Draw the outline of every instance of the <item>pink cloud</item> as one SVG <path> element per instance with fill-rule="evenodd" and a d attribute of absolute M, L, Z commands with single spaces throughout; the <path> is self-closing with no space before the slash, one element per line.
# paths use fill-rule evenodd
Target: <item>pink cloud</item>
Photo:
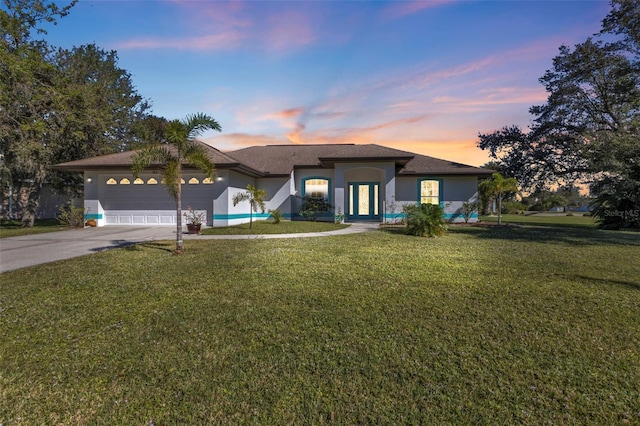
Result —
<path fill-rule="evenodd" d="M 395 1 L 383 11 L 383 18 L 388 19 L 396 19 L 419 12 L 423 10 L 438 7 L 445 4 L 451 3 L 455 0 L 412 0 L 408 1 Z"/>
<path fill-rule="evenodd" d="M 125 41 L 115 45 L 119 49 L 172 49 L 198 51 L 210 51 L 231 49 L 240 45 L 245 37 L 241 34 L 234 31 L 226 33 L 212 34 L 208 35 L 177 38 L 149 38 Z"/>
<path fill-rule="evenodd" d="M 277 113 L 268 114 L 263 117 L 265 119 L 286 119 L 296 117 L 302 114 L 305 110 L 301 107 L 295 107 L 275 112 Z"/>
<path fill-rule="evenodd" d="M 307 11 L 295 10 L 287 10 L 274 13 L 267 17 L 265 26 L 260 37 L 266 48 L 273 51 L 283 51 L 307 45 L 315 41 L 317 37 L 314 30 L 314 26 L 311 17 Z"/>
<path fill-rule="evenodd" d="M 246 8 L 244 2 L 200 2 L 177 0 L 172 2 L 177 8 L 175 15 L 176 26 L 189 35 L 173 37 L 154 36 L 145 38 L 122 41 L 115 46 L 120 49 L 171 49 L 191 51 L 207 51 L 226 50 L 242 47 L 251 47 L 260 46 L 269 51 L 280 53 L 301 48 L 319 40 L 315 23 L 319 15 L 313 8 L 292 8 L 254 7 Z"/>

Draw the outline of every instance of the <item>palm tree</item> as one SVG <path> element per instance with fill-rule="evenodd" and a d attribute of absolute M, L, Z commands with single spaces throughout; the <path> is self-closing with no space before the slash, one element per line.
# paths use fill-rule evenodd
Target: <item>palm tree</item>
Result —
<path fill-rule="evenodd" d="M 135 176 L 139 177 L 143 170 L 153 164 L 159 165 L 162 169 L 162 173 L 167 191 L 176 201 L 176 218 L 177 222 L 176 253 L 183 252 L 181 191 L 182 169 L 183 164 L 189 164 L 203 171 L 208 178 L 212 179 L 215 171 L 214 166 L 208 156 L 204 147 L 196 141 L 195 137 L 201 134 L 206 130 L 222 131 L 219 123 L 211 117 L 202 113 L 187 116 L 184 120 L 174 120 L 167 123 L 165 131 L 166 143 L 154 144 L 137 151 L 132 158 L 131 168 Z"/>
<path fill-rule="evenodd" d="M 239 203 L 243 201 L 248 200 L 250 204 L 250 229 L 252 229 L 252 215 L 255 210 L 256 213 L 259 207 L 262 213 L 266 212 L 265 211 L 265 207 L 264 200 L 267 196 L 266 192 L 262 189 L 258 189 L 253 186 L 249 184 L 246 189 L 248 191 L 236 194 L 233 198 L 233 205 L 235 206 Z"/>
<path fill-rule="evenodd" d="M 514 178 L 505 178 L 499 173 L 493 173 L 491 178 L 483 181 L 479 185 L 481 190 L 490 197 L 495 197 L 498 202 L 498 224 L 502 224 L 501 220 L 502 214 L 501 210 L 502 200 L 505 193 L 514 192 L 518 192 L 518 181 Z"/>

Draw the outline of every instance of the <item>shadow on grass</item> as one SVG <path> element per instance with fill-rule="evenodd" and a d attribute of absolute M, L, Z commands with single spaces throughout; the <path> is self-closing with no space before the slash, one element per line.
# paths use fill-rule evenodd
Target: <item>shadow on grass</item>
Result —
<path fill-rule="evenodd" d="M 640 246 L 640 233 L 631 231 L 610 231 L 584 227 L 534 226 L 497 226 L 449 227 L 450 232 L 469 235 L 475 238 L 519 241 L 528 242 L 559 243 L 573 245 L 621 245 Z"/>
<path fill-rule="evenodd" d="M 134 251 L 138 251 L 144 248 L 158 250 L 173 253 L 175 249 L 175 243 L 166 243 L 151 241 L 147 242 L 144 242 L 127 245 L 125 246 L 125 250 Z"/>
<path fill-rule="evenodd" d="M 112 240 L 109 245 L 89 249 L 93 252 L 99 252 L 112 249 L 119 248 L 123 248 L 129 251 L 138 251 L 144 248 L 154 249 L 159 250 L 165 251 L 173 253 L 174 249 L 172 244 L 168 243 L 164 243 L 152 241 L 144 242 L 138 242 L 126 240 Z"/>
<path fill-rule="evenodd" d="M 598 278 L 582 275 L 568 275 L 560 274 L 559 276 L 569 279 L 576 279 L 597 285 L 617 285 L 625 287 L 634 290 L 640 291 L 640 282 L 626 281 L 612 279 L 608 279 Z"/>

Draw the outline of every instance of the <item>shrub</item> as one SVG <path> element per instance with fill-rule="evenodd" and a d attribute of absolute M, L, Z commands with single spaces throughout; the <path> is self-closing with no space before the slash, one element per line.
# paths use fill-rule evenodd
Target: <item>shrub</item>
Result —
<path fill-rule="evenodd" d="M 83 227 L 85 220 L 85 209 L 82 207 L 75 207 L 71 205 L 67 207 L 61 206 L 57 218 L 58 222 L 63 226 L 68 227 Z"/>
<path fill-rule="evenodd" d="M 277 208 L 273 210 L 269 210 L 270 216 L 272 219 L 273 217 L 273 222 L 274 224 L 278 224 L 280 223 L 282 218 L 282 214 L 279 209 L 280 208 Z"/>
<path fill-rule="evenodd" d="M 299 214 L 303 217 L 308 219 L 314 222 L 320 214 L 328 212 L 332 207 L 326 199 L 322 198 L 317 198 L 306 196 L 302 198 L 303 202 Z"/>
<path fill-rule="evenodd" d="M 342 212 L 340 208 L 338 208 L 338 212 L 334 215 L 334 223 L 338 224 L 342 224 L 343 223 L 345 219 L 345 215 Z"/>
<path fill-rule="evenodd" d="M 423 204 L 419 205 L 408 205 L 403 208 L 407 219 L 406 233 L 410 235 L 432 237 L 444 235 L 447 229 L 445 224 L 444 211 L 440 206 L 431 204 Z"/>
<path fill-rule="evenodd" d="M 477 206 L 477 203 L 467 201 L 462 204 L 462 208 L 461 209 L 462 213 L 465 223 L 468 223 L 469 220 L 473 214 L 476 210 Z"/>
<path fill-rule="evenodd" d="M 523 203 L 515 201 L 506 201 L 502 203 L 502 213 L 505 214 L 520 214 L 520 213 L 525 211 L 526 207 Z"/>

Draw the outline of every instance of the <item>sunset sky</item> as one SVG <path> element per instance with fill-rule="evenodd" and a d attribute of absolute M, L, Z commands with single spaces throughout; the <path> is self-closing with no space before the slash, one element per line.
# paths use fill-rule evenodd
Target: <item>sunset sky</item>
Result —
<path fill-rule="evenodd" d="M 538 80 L 549 67 L 561 44 L 572 46 L 597 33 L 610 5 L 605 1 L 326 1 L 252 1 L 224 2 L 202 1 L 80 1 L 46 36 L 49 43 L 66 48 L 90 43 L 118 52 L 120 67 L 129 71 L 140 94 L 152 102 L 154 114 L 172 119 L 204 111 L 221 122 L 222 133 L 207 133 L 203 139 L 221 150 L 268 144 L 373 143 L 479 166 L 488 160 L 487 154 L 476 147 L 478 132 L 487 133 L 513 123 L 526 128 L 530 122 L 529 107 L 546 101 L 546 93 Z"/>

